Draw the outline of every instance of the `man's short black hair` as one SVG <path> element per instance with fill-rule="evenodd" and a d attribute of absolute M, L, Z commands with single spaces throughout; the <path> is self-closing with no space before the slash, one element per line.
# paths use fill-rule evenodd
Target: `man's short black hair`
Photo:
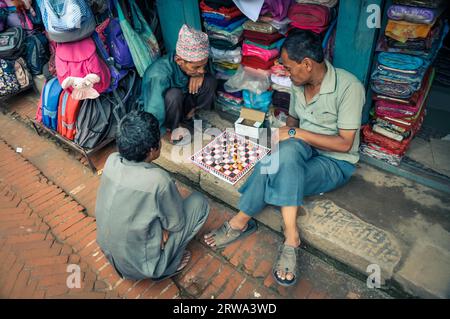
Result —
<path fill-rule="evenodd" d="M 158 120 L 151 114 L 143 111 L 133 111 L 123 117 L 118 126 L 116 141 L 119 152 L 125 159 L 132 161 L 141 162 L 146 159 L 151 149 L 158 149 L 160 146 L 160 133 Z"/>
<path fill-rule="evenodd" d="M 320 35 L 308 30 L 297 29 L 289 34 L 284 43 L 282 48 L 286 50 L 289 59 L 293 60 L 298 63 L 302 62 L 305 58 L 309 58 L 313 60 L 318 63 L 322 63 L 324 60 L 324 55 L 322 45 L 322 41 Z"/>

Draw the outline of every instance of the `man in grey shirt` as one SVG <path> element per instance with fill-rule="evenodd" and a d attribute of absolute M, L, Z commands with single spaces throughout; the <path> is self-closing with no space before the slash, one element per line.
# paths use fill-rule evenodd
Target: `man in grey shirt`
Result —
<path fill-rule="evenodd" d="M 168 173 L 151 163 L 160 156 L 160 140 L 159 123 L 153 115 L 142 111 L 133 111 L 124 117 L 119 124 L 117 135 L 117 145 L 119 152 L 110 155 L 104 167 L 96 203 L 97 241 L 109 261 L 123 278 L 137 280 L 148 278 L 161 280 L 178 273 L 185 267 L 190 258 L 190 253 L 184 249 L 205 223 L 209 213 L 209 206 L 207 200 L 197 192 L 183 200 L 174 182 Z"/>

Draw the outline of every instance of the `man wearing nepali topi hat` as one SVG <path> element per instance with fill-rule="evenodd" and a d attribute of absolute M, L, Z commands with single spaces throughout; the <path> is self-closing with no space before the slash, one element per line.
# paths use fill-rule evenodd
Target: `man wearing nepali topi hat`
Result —
<path fill-rule="evenodd" d="M 167 54 L 156 61 L 147 69 L 144 75 L 142 90 L 145 111 L 152 114 L 158 119 L 162 133 L 172 144 L 183 145 L 190 141 L 185 130 L 177 130 L 181 125 L 193 127 L 193 118 L 196 110 L 203 109 L 210 110 L 214 99 L 216 84 L 216 79 L 205 72 L 209 54 L 209 43 L 207 35 L 184 24 L 180 29 L 176 48 L 176 52 Z"/>

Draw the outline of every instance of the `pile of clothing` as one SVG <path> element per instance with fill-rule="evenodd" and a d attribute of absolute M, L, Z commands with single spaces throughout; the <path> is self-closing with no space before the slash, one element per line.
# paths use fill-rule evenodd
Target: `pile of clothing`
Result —
<path fill-rule="evenodd" d="M 325 34 L 332 22 L 335 18 L 336 12 L 335 8 L 339 0 L 296 0 L 296 3 L 289 8 L 288 17 L 291 21 L 291 26 L 295 28 L 309 30 L 321 35 Z"/>
<path fill-rule="evenodd" d="M 436 72 L 431 66 L 448 28 L 444 22 L 439 19 L 439 13 L 443 11 L 440 6 L 435 7 L 439 1 L 428 4 L 434 8 L 417 7 L 405 5 L 406 0 L 396 0 L 388 9 L 389 20 L 384 35 L 381 36 L 378 47 L 379 53 L 376 59 L 375 68 L 371 76 L 371 88 L 373 92 L 374 107 L 370 123 L 362 129 L 362 143 L 360 148 L 362 153 L 385 161 L 393 165 L 399 165 L 413 138 L 420 128 L 424 120 L 427 98 Z"/>
<path fill-rule="evenodd" d="M 236 73 L 242 61 L 242 51 L 241 46 L 242 44 L 243 24 L 247 19 L 235 5 L 232 0 L 201 0 L 200 5 L 201 13 L 205 30 L 209 38 L 211 50 L 211 56 L 215 75 L 218 80 L 217 101 L 217 106 L 224 111 L 235 114 L 239 114 L 239 110 L 243 103 L 242 96 L 242 92 L 235 92 L 233 93 L 225 91 L 223 83 Z"/>

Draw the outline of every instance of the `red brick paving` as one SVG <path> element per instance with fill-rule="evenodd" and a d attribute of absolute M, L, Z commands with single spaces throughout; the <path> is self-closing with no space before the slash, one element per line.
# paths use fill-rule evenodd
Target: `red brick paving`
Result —
<path fill-rule="evenodd" d="M 272 264 L 276 251 L 266 248 L 275 246 L 282 240 L 278 234 L 263 227 L 244 241 L 234 243 L 222 251 L 214 251 L 202 244 L 202 235 L 233 215 L 232 211 L 211 201 L 211 212 L 205 227 L 188 247 L 192 252 L 192 260 L 182 274 L 159 283 L 147 279 L 136 282 L 121 279 L 107 261 L 95 241 L 96 230 L 94 214 L 96 189 L 99 183 L 99 177 L 80 165 L 71 153 L 63 152 L 44 137 L 39 137 L 22 123 L 10 123 L 0 115 L 0 129 L 11 130 L 15 140 L 27 141 L 24 149 L 27 159 L 16 152 L 0 138 L 0 298 L 202 298 L 328 298 L 333 295 L 307 278 L 302 278 L 296 287 L 286 288 L 276 285 L 271 275 Z M 65 270 L 70 263 L 79 264 L 82 270 L 81 289 L 69 289 L 65 282 L 69 273 Z M 27 118 L 35 114 L 29 109 L 35 105 L 28 100 L 24 103 L 16 102 L 17 117 Z M 115 148 L 111 147 L 94 159 L 95 163 L 101 167 L 108 155 Z M 345 289 L 335 293 L 334 297 L 360 296 Z M 181 193 L 185 196 L 190 193 L 190 189 L 178 182 Z M 48 178 L 28 160 L 30 158 L 44 169 Z"/>

